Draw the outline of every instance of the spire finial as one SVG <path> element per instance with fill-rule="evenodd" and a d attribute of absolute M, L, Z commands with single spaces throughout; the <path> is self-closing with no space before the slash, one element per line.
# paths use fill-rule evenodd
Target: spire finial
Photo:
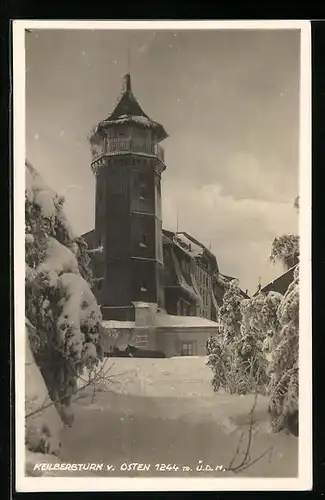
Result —
<path fill-rule="evenodd" d="M 130 46 L 128 43 L 127 56 L 127 72 L 129 75 L 131 71 L 130 68 Z"/>
<path fill-rule="evenodd" d="M 124 92 L 131 92 L 131 86 L 130 67 L 130 47 L 128 43 L 127 54 L 127 72 L 124 77 Z"/>
<path fill-rule="evenodd" d="M 131 92 L 131 80 L 130 75 L 131 74 L 127 73 L 124 78 L 124 92 Z"/>

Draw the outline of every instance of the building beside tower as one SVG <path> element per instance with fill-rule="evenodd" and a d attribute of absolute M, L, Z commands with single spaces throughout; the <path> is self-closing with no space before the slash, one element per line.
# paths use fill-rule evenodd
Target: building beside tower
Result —
<path fill-rule="evenodd" d="M 203 245 L 187 233 L 166 231 L 162 227 L 161 176 L 166 168 L 163 150 L 161 144 L 168 136 L 163 126 L 149 118 L 142 109 L 132 93 L 131 78 L 128 73 L 124 78 L 124 87 L 121 97 L 111 115 L 96 126 L 90 139 L 92 157 L 91 166 L 96 179 L 95 208 L 95 229 L 83 235 L 92 257 L 91 265 L 96 281 L 94 292 L 102 311 L 104 325 L 119 330 L 121 343 L 124 337 L 138 345 L 163 349 L 168 355 L 183 354 L 205 354 L 205 342 L 209 336 L 217 331 L 217 310 L 222 300 L 223 291 L 219 281 L 216 277 L 220 274 L 215 256 Z"/>

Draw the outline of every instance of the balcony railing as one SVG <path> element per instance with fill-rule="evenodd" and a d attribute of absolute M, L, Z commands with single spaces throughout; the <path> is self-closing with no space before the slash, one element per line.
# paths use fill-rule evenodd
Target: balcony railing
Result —
<path fill-rule="evenodd" d="M 162 147 L 157 144 L 155 144 L 151 141 L 135 138 L 111 138 L 106 141 L 102 150 L 103 151 L 97 151 L 97 156 L 102 154 L 111 155 L 109 154 L 128 153 L 126 152 L 134 153 L 147 154 L 156 156 L 162 161 L 164 161 L 164 151 Z"/>

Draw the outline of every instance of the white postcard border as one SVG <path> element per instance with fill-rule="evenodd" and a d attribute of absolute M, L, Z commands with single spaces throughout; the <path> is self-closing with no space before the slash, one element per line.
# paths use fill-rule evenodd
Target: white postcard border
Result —
<path fill-rule="evenodd" d="M 257 21 L 80 21 L 14 20 L 13 25 L 13 90 L 14 164 L 14 295 L 15 347 L 16 461 L 16 488 L 17 492 L 105 491 L 269 491 L 311 490 L 312 486 L 312 348 L 311 297 L 311 30 L 310 22 L 297 20 Z M 24 249 L 25 245 L 24 208 L 25 174 L 25 83 L 25 29 L 70 29 L 87 30 L 91 29 L 118 30 L 125 29 L 148 30 L 204 30 L 295 29 L 301 31 L 301 79 L 300 102 L 300 213 L 299 218 L 300 240 L 300 303 L 305 305 L 300 310 L 300 346 L 299 369 L 300 412 L 299 427 L 299 473 L 297 478 L 154 478 L 103 478 L 25 477 L 24 415 L 25 411 L 25 274 Z"/>

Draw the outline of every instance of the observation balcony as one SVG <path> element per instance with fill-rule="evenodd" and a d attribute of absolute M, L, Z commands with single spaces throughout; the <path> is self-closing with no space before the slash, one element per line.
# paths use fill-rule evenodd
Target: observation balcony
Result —
<path fill-rule="evenodd" d="M 122 138 L 107 138 L 105 142 L 101 145 L 93 145 L 92 147 L 93 159 L 99 158 L 99 157 L 104 155 L 108 156 L 112 155 L 117 155 L 123 153 L 135 153 L 153 156 L 155 156 L 164 162 L 164 149 L 159 145 L 152 142 L 152 141 L 139 138 L 130 138 L 128 137 Z"/>

